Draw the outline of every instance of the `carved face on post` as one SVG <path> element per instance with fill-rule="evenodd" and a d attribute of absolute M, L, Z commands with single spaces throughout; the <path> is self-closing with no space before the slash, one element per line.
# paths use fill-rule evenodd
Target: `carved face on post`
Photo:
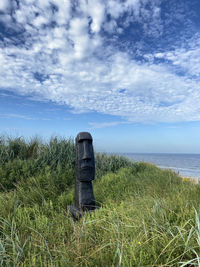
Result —
<path fill-rule="evenodd" d="M 88 182 L 94 180 L 95 172 L 94 153 L 93 151 L 92 138 L 89 132 L 82 132 L 78 134 L 76 138 L 76 150 L 77 178 L 80 181 L 84 182 Z"/>

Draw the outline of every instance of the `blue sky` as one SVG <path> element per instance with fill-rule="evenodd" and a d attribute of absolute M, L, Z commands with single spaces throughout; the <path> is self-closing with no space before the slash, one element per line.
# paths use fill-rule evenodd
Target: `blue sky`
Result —
<path fill-rule="evenodd" d="M 47 138 L 53 135 L 57 135 L 74 138 L 79 131 L 90 131 L 94 139 L 94 146 L 97 151 L 116 152 L 151 152 L 200 153 L 200 0 L 192 0 L 72 0 L 0 0 L 0 134 L 29 137 L 37 135 Z"/>

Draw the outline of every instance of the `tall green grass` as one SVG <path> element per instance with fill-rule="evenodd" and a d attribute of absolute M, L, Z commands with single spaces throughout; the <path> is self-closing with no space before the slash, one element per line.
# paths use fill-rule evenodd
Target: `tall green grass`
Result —
<path fill-rule="evenodd" d="M 74 168 L 75 152 L 73 140 L 54 137 L 47 144 L 37 139 L 27 142 L 23 138 L 13 139 L 1 138 L 0 161 L 0 180 L 1 184 L 0 203 L 0 266 L 200 266 L 200 186 L 189 182 L 184 183 L 180 177 L 172 171 L 160 169 L 150 164 L 144 163 L 133 163 L 123 157 L 111 156 L 104 154 L 95 154 L 97 179 L 93 182 L 95 198 L 100 208 L 91 214 L 85 214 L 80 221 L 74 223 L 66 206 L 74 202 Z"/>
<path fill-rule="evenodd" d="M 4 191 L 14 189 L 17 183 L 24 181 L 32 177 L 43 176 L 46 182 L 48 180 L 47 176 L 52 178 L 59 188 L 65 190 L 66 185 L 70 186 L 74 183 L 75 151 L 75 145 L 73 140 L 56 137 L 52 137 L 48 142 L 44 142 L 38 137 L 33 138 L 28 141 L 21 137 L 13 138 L 1 136 L 0 139 L 0 190 Z M 128 160 L 122 157 L 114 155 L 110 156 L 103 154 L 95 153 L 96 171 L 96 177 L 98 178 L 108 172 L 115 172 L 122 167 L 131 166 L 132 163 Z"/>

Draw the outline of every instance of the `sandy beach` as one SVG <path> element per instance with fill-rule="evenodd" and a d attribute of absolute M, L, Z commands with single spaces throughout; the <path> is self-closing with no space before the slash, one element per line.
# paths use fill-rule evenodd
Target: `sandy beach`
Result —
<path fill-rule="evenodd" d="M 182 177 L 182 181 L 185 182 L 192 182 L 194 184 L 199 184 L 200 182 L 200 178 L 196 177 Z"/>

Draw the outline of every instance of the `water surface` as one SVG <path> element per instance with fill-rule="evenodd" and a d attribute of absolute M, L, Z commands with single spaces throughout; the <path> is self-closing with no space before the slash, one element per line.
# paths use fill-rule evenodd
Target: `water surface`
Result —
<path fill-rule="evenodd" d="M 200 154 L 177 154 L 157 153 L 124 153 L 122 154 L 135 162 L 140 162 L 140 161 L 153 163 L 154 164 L 161 168 L 164 168 L 171 169 L 178 173 L 182 176 L 189 177 L 196 177 L 200 179 Z"/>

